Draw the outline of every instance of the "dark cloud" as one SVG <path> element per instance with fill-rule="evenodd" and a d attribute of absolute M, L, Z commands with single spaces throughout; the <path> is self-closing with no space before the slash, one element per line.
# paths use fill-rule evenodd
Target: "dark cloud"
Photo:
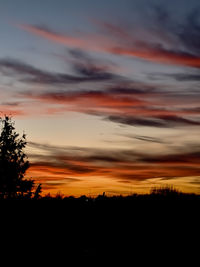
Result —
<path fill-rule="evenodd" d="M 20 105 L 20 102 L 16 102 L 12 101 L 14 102 L 10 101 L 8 102 L 1 102 L 0 105 L 5 106 L 14 106 L 15 107 Z"/>
<path fill-rule="evenodd" d="M 181 73 L 177 74 L 169 74 L 168 76 L 173 78 L 178 81 L 200 81 L 200 73 L 196 73 L 198 74 L 194 73 L 193 74 L 191 73 Z"/>
<path fill-rule="evenodd" d="M 12 74 L 19 75 L 17 74 L 26 75 L 42 77 L 44 74 L 44 77 L 46 73 L 30 65 L 14 59 L 9 59 L 5 58 L 7 59 L 0 59 L 0 71 L 7 75 L 14 75 Z"/>
<path fill-rule="evenodd" d="M 162 116 L 162 115 L 155 117 L 151 117 L 143 118 L 134 116 L 118 115 L 110 115 L 105 118 L 105 120 L 108 120 L 113 122 L 127 125 L 132 126 L 142 126 L 153 127 L 166 128 L 180 126 L 185 126 L 189 125 L 194 126 L 199 126 L 200 124 L 200 122 L 176 116 L 176 115 L 171 116 L 169 115 Z"/>
<path fill-rule="evenodd" d="M 154 127 L 158 127 L 162 128 L 164 127 L 168 127 L 165 123 L 160 120 L 156 119 L 152 119 L 138 118 L 140 117 L 136 118 L 135 116 L 114 115 L 110 115 L 105 118 L 105 120 L 108 120 L 117 123 L 133 126 L 143 126 Z"/>
<path fill-rule="evenodd" d="M 90 56 L 85 52 L 79 49 L 72 49 L 68 51 L 69 53 L 72 57 L 72 62 L 73 62 L 72 66 L 71 66 L 75 73 L 76 73 L 82 76 L 89 77 L 95 79 L 105 80 L 108 79 L 117 78 L 117 75 L 112 74 L 109 69 L 109 65 L 106 61 L 106 65 L 102 63 L 100 59 L 97 60 Z"/>
<path fill-rule="evenodd" d="M 152 12 L 152 14 L 154 17 L 154 19 L 156 23 L 156 25 L 162 25 L 162 27 L 167 27 L 169 26 L 169 22 L 171 19 L 170 14 L 169 16 L 169 11 L 165 8 L 163 6 L 157 5 L 152 5 L 148 8 L 150 8 Z"/>
<path fill-rule="evenodd" d="M 145 157 L 144 155 L 143 159 L 141 156 L 141 161 L 149 163 L 166 164 L 181 164 L 183 165 L 187 163 L 196 164 L 196 168 L 199 169 L 198 165 L 200 162 L 200 151 L 196 151 L 194 152 L 185 152 L 175 154 L 158 156 L 151 156 Z M 181 167 L 184 168 L 184 166 Z"/>
<path fill-rule="evenodd" d="M 51 84 L 55 85 L 58 84 L 68 84 L 72 83 L 91 82 L 98 82 L 107 80 L 111 80 L 117 77 L 113 74 L 104 70 L 93 65 L 83 64 L 75 64 L 73 67 L 77 75 L 73 75 L 61 73 L 55 73 L 42 70 L 20 61 L 13 59 L 0 59 L 0 72 L 6 75 L 11 77 L 15 77 L 19 80 L 26 83 Z"/>
<path fill-rule="evenodd" d="M 70 151 L 82 151 L 83 149 L 84 148 L 80 148 L 75 146 L 66 146 L 68 147 L 61 146 L 63 147 L 59 146 L 56 146 L 48 144 L 43 143 L 39 143 L 30 141 L 29 143 L 28 141 L 28 146 L 30 146 L 30 147 L 46 151 L 47 152 L 52 152 L 50 153 L 56 152 L 54 153 L 63 151 L 65 152 Z"/>
<path fill-rule="evenodd" d="M 131 148 L 129 149 L 113 149 L 85 147 L 73 146 L 57 146 L 48 144 L 33 142 L 28 142 L 28 146 L 38 150 L 39 152 L 43 151 L 45 153 L 31 154 L 29 155 L 35 159 L 39 157 L 42 166 L 44 162 L 40 159 L 46 159 L 47 166 L 51 166 L 60 167 L 68 161 L 72 162 L 73 161 L 78 163 L 85 162 L 96 162 L 100 161 L 117 164 L 120 162 L 128 163 L 135 162 L 143 162 L 166 163 L 184 163 L 188 162 L 193 163 L 198 165 L 200 161 L 200 147 L 198 144 L 194 145 L 189 145 L 182 147 L 174 147 L 173 153 L 162 154 L 158 154 L 153 151 L 148 151 L 148 153 L 143 152 L 139 152 Z M 124 135 L 127 137 L 134 138 L 140 137 L 154 142 L 161 142 L 161 140 L 157 138 L 147 136 L 133 135 Z M 132 170 L 137 167 L 132 166 Z M 56 161 L 53 160 L 56 158 Z"/>
<path fill-rule="evenodd" d="M 130 95 L 141 96 L 150 96 L 155 95 L 153 96 L 160 94 L 160 92 L 156 86 L 154 85 L 151 86 L 144 83 L 134 82 L 121 82 L 120 84 L 116 84 L 105 90 L 109 93 L 110 93 L 118 95 L 127 95 L 132 96 Z"/>
<path fill-rule="evenodd" d="M 111 36 L 117 39 L 116 46 L 110 47 L 109 52 L 119 55 L 123 55 L 137 57 L 144 60 L 163 63 L 167 64 L 188 66 L 198 68 L 200 68 L 199 39 L 199 29 L 198 18 L 199 12 L 196 10 L 189 14 L 187 20 L 181 23 L 173 19 L 167 8 L 159 5 L 155 6 L 151 5 L 151 9 L 150 16 L 144 17 L 148 23 L 144 29 L 142 25 L 139 26 L 142 33 L 144 31 L 147 36 L 137 36 L 137 30 L 133 27 L 132 31 L 130 26 L 127 28 L 122 28 L 122 26 L 118 26 L 111 23 L 102 23 L 104 30 Z"/>
<path fill-rule="evenodd" d="M 115 47 L 110 48 L 110 51 L 115 54 L 137 57 L 141 59 L 168 64 L 194 67 L 198 69 L 200 68 L 200 24 L 199 20 L 200 8 L 196 8 L 195 10 L 188 10 L 188 15 L 180 21 L 173 17 L 166 6 L 156 5 L 151 5 L 150 12 L 145 14 L 144 19 L 144 23 L 146 20 L 145 28 L 141 25 L 140 25 L 142 33 L 144 31 L 147 37 L 143 38 L 137 35 L 137 30 L 131 30 L 131 27 L 124 29 L 110 23 L 103 23 L 104 27 L 114 37 L 118 36 L 118 41 Z M 123 38 L 118 34 L 123 32 Z"/>
<path fill-rule="evenodd" d="M 163 141 L 159 138 L 152 137 L 148 136 L 140 135 L 124 135 L 124 136 L 132 139 L 136 139 L 142 141 L 148 142 L 157 143 L 161 144 L 165 142 Z"/>
<path fill-rule="evenodd" d="M 188 15 L 185 23 L 179 27 L 176 33 L 182 43 L 183 44 L 184 44 L 187 49 L 194 52 L 199 55 L 200 55 L 200 23 L 199 19 L 200 15 L 200 7 L 199 7 L 195 9 Z"/>
<path fill-rule="evenodd" d="M 53 155 L 58 159 L 60 160 L 60 163 L 50 163 L 51 165 L 56 164 L 55 167 L 59 167 L 61 165 L 57 165 L 65 161 L 74 159 L 79 162 L 98 162 L 100 161 L 109 163 L 113 163 L 121 161 L 124 159 L 128 160 L 128 158 L 131 160 L 137 156 L 137 153 L 135 152 L 124 150 L 109 149 L 109 150 L 106 149 L 82 147 L 72 146 L 60 147 L 47 144 L 42 144 L 34 142 L 30 142 L 29 141 L 28 146 L 38 149 L 45 152 L 45 156 L 36 154 L 33 154 L 30 156 L 36 159 L 39 155 L 41 162 L 43 157 L 50 162 L 51 156 L 48 155 Z"/>
<path fill-rule="evenodd" d="M 92 155 L 88 157 L 87 156 L 87 160 L 92 161 L 99 162 L 97 161 L 111 163 L 116 163 L 121 161 L 122 160 L 113 154 L 112 155 L 108 155 L 105 153 L 106 154 L 102 153 L 98 155 Z"/>
<path fill-rule="evenodd" d="M 164 6 L 156 5 L 158 6 L 152 5 L 152 20 L 156 28 L 160 28 L 160 31 L 164 30 L 166 35 L 170 41 L 173 46 L 180 44 L 179 45 L 179 52 L 182 46 L 186 51 L 191 53 L 195 58 L 195 55 L 199 57 L 200 53 L 200 23 L 199 19 L 200 15 L 200 6 L 198 6 L 194 9 L 190 10 L 189 8 L 187 14 L 183 16 L 182 20 L 178 21 L 173 18 L 168 9 Z"/>
<path fill-rule="evenodd" d="M 181 126 L 182 125 L 189 125 L 193 126 L 197 125 L 196 126 L 200 125 L 200 121 L 196 121 L 189 119 L 184 118 L 174 115 L 161 115 L 156 117 L 164 121 L 165 121 L 168 126 L 167 127 L 179 125 Z"/>
<path fill-rule="evenodd" d="M 192 113 L 190 114 L 195 113 L 197 114 L 200 113 L 200 107 L 192 107 L 190 108 L 183 108 L 182 110 L 188 113 Z"/>
<path fill-rule="evenodd" d="M 157 80 L 165 78 L 171 78 L 177 81 L 190 82 L 195 82 L 200 81 L 200 73 L 195 71 L 191 72 L 179 73 L 154 73 L 150 74 L 150 78 Z"/>

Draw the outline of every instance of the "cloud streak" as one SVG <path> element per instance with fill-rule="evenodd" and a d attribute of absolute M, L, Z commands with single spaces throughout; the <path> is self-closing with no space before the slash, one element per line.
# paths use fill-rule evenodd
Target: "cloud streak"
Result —
<path fill-rule="evenodd" d="M 29 86 L 33 84 L 52 86 L 48 89 L 44 88 L 43 90 L 28 91 L 15 93 L 15 98 L 23 98 L 24 102 L 30 101 L 37 102 L 49 114 L 64 113 L 68 111 L 74 111 L 101 117 L 105 120 L 120 124 L 131 126 L 140 126 L 162 128 L 166 128 L 184 126 L 200 126 L 199 115 L 199 107 L 197 99 L 198 92 L 181 92 L 181 95 L 178 91 L 163 90 L 161 85 L 148 85 L 142 82 L 126 81 L 124 77 L 113 74 L 107 68 L 87 57 L 87 55 L 78 51 L 73 51 L 75 59 L 72 64 L 75 74 L 73 75 L 58 73 L 51 73 L 14 59 L 0 59 L 0 72 L 19 81 L 22 81 Z M 89 90 L 85 89 L 80 90 L 76 88 L 72 90 L 62 87 L 69 84 L 75 84 L 93 82 L 93 89 Z M 15 114 L 22 115 L 23 111 L 23 105 L 19 104 L 14 106 L 1 104 L 2 111 L 11 111 Z M 100 88 L 97 86 L 100 82 Z M 168 106 L 169 101 L 172 104 Z"/>
<path fill-rule="evenodd" d="M 79 47 L 86 48 L 87 48 L 89 44 L 85 41 L 78 38 L 66 35 L 62 35 L 55 32 L 49 29 L 47 29 L 47 27 L 36 26 L 23 24 L 17 24 L 16 26 L 37 36 L 39 36 L 50 41 L 61 44 L 74 47 L 81 48 Z"/>
<path fill-rule="evenodd" d="M 48 29 L 36 26 L 23 24 L 16 26 L 34 35 L 39 36 L 44 39 L 67 46 L 82 49 L 87 51 L 92 50 L 98 52 L 105 52 L 117 55 L 122 55 L 130 57 L 134 57 L 145 60 L 155 62 L 167 64 L 187 66 L 198 68 L 200 68 L 200 54 L 191 53 L 191 50 L 187 51 L 183 49 L 177 49 L 178 43 L 174 45 L 174 48 L 166 48 L 163 43 L 163 39 L 167 39 L 168 32 L 166 32 L 166 38 L 164 37 L 164 33 L 160 34 L 161 40 L 159 41 L 154 40 L 154 33 L 152 30 L 152 37 L 150 42 L 134 38 L 134 32 L 130 34 L 125 30 L 118 26 L 111 23 L 103 23 L 103 29 L 109 32 L 109 35 L 99 36 L 100 42 L 96 42 L 96 38 L 91 36 L 86 38 L 74 37 L 69 36 L 60 34 Z M 192 45 L 190 44 L 186 44 L 184 40 L 191 36 L 188 31 L 185 30 L 182 34 L 183 35 L 179 34 L 179 41 L 182 41 L 189 49 Z M 195 36 L 192 36 L 193 41 Z"/>
<path fill-rule="evenodd" d="M 16 77 L 19 81 L 27 83 L 48 84 L 46 85 L 69 84 L 87 82 L 98 82 L 102 81 L 111 80 L 117 78 L 115 75 L 91 63 L 89 64 L 77 64 L 73 66 L 73 68 L 77 75 L 73 75 L 61 73 L 55 73 L 42 70 L 25 63 L 18 60 L 12 59 L 0 59 L 0 72 L 7 76 Z"/>
<path fill-rule="evenodd" d="M 84 183 L 84 180 L 89 177 L 96 177 L 98 184 L 100 177 L 107 177 L 107 179 L 113 179 L 117 182 L 121 183 L 132 182 L 144 182 L 152 179 L 163 180 L 167 181 L 167 180 L 176 178 L 187 177 L 193 181 L 192 176 L 199 176 L 200 151 L 180 151 L 169 154 L 165 154 L 161 155 L 150 153 L 147 154 L 130 150 L 123 149 L 119 150 L 76 147 L 58 147 L 34 143 L 30 143 L 31 146 L 43 151 L 43 153 L 32 155 L 32 164 L 29 172 L 39 177 L 46 176 L 45 180 L 41 179 L 44 183 L 50 181 L 60 181 L 66 178 L 66 182 L 74 183 L 78 181 Z M 71 181 L 67 180 L 69 176 Z"/>
<path fill-rule="evenodd" d="M 124 91 L 119 87 L 107 87 L 101 90 L 87 90 L 65 91 L 48 91 L 40 93 L 28 92 L 21 93 L 20 96 L 34 101 L 38 101 L 42 104 L 51 105 L 51 112 L 61 112 L 74 111 L 101 117 L 105 120 L 120 124 L 132 126 L 141 126 L 162 128 L 166 128 L 184 126 L 192 127 L 193 126 L 200 126 L 199 115 L 199 107 L 189 106 L 191 105 L 180 107 L 180 95 L 173 93 L 168 92 L 163 93 L 156 90 L 151 90 L 149 91 L 144 89 L 140 91 L 133 86 L 133 88 L 127 86 L 127 90 L 124 85 Z M 170 108 L 163 103 L 166 97 L 170 100 L 170 96 L 174 103 Z M 196 94 L 191 94 L 191 99 L 195 104 Z M 188 93 L 185 96 L 185 101 L 188 101 Z M 184 101 L 183 95 L 181 101 Z M 53 108 L 54 104 L 56 108 Z"/>

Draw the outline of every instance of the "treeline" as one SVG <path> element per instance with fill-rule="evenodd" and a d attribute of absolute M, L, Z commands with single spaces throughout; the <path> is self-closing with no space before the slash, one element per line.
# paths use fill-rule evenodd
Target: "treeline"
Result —
<path fill-rule="evenodd" d="M 109 196 L 105 194 L 105 192 L 94 197 L 83 195 L 79 197 L 71 196 L 65 196 L 59 193 L 54 196 L 49 193 L 45 195 L 40 194 L 42 193 L 40 185 L 34 194 L 27 196 L 21 196 L 21 195 L 11 198 L 0 198 L 0 201 L 17 200 L 26 200 L 34 202 L 36 201 L 43 202 L 61 202 L 71 204 L 82 204 L 86 206 L 96 205 L 105 203 L 105 205 L 112 204 L 126 204 L 148 202 L 148 203 L 153 202 L 169 202 L 174 201 L 172 202 L 191 201 L 200 201 L 200 195 L 193 193 L 184 193 L 172 187 L 156 187 L 151 189 L 150 193 L 142 194 L 132 194 L 125 196 L 121 195 L 117 195 Z"/>

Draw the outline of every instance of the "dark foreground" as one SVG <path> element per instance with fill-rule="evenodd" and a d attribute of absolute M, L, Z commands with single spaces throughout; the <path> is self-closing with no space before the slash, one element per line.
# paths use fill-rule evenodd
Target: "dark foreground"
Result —
<path fill-rule="evenodd" d="M 42 262 L 57 261 L 57 265 L 60 266 L 62 261 L 68 262 L 73 262 L 72 266 L 78 262 L 86 263 L 95 266 L 99 263 L 104 264 L 107 259 L 114 261 L 122 259 L 124 260 L 128 259 L 133 261 L 140 260 L 140 265 L 147 261 L 156 262 L 160 256 L 164 262 L 175 259 L 192 261 L 195 257 L 199 255 L 199 218 L 200 196 L 196 195 L 182 194 L 165 194 L 140 195 L 135 195 L 127 197 L 112 197 L 100 196 L 94 199 L 85 197 L 77 198 L 44 198 L 36 200 L 31 199 L 27 200 L 0 200 L 1 218 L 1 241 L 3 245 L 1 256 L 10 255 L 6 257 L 9 262 L 15 252 L 18 256 L 14 259 L 18 260 L 24 257 L 24 255 L 28 256 L 30 263 L 34 261 Z"/>

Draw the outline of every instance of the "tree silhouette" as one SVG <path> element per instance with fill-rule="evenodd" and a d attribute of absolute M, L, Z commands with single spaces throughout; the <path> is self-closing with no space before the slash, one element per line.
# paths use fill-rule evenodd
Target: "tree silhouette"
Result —
<path fill-rule="evenodd" d="M 14 123 L 10 117 L 6 116 L 4 118 L 0 118 L 1 131 L 0 136 L 0 197 L 4 199 L 10 198 L 23 197 L 31 197 L 34 181 L 30 179 L 24 179 L 24 175 L 29 167 L 29 162 L 26 155 L 23 151 L 27 143 L 25 134 L 24 133 L 20 139 L 18 132 L 17 134 L 15 131 Z"/>
<path fill-rule="evenodd" d="M 41 194 L 42 190 L 41 184 L 39 184 L 36 189 L 34 195 L 34 199 L 38 199 L 41 198 Z"/>

